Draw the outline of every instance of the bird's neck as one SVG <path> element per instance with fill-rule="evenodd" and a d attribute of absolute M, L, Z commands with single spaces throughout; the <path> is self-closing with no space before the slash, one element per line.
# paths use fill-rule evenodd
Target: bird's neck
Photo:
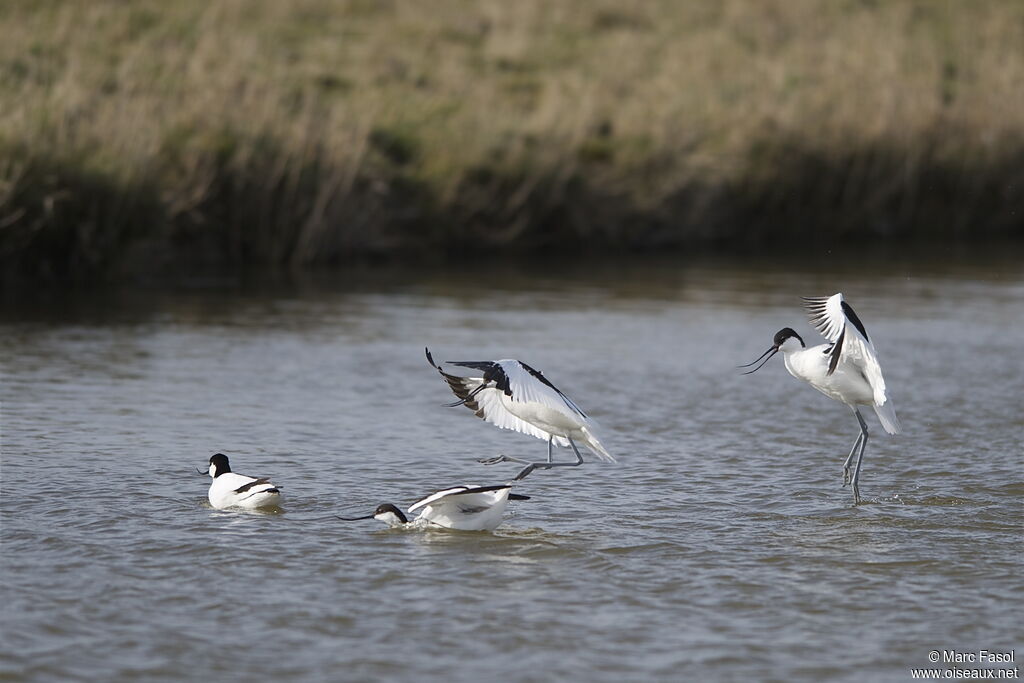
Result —
<path fill-rule="evenodd" d="M 390 528 L 400 527 L 408 523 L 408 522 L 392 512 L 389 512 L 384 515 L 378 516 L 378 519 L 385 522 Z"/>
<path fill-rule="evenodd" d="M 794 349 L 787 349 L 783 351 L 784 355 L 784 363 L 787 370 L 790 374 L 797 378 L 806 380 L 808 375 L 808 370 L 806 361 L 808 349 L 804 348 L 798 348 Z"/>

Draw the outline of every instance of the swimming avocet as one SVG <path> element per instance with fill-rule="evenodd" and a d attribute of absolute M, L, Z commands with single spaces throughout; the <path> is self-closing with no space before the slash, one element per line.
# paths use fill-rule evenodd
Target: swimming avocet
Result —
<path fill-rule="evenodd" d="M 481 372 L 478 376 L 462 377 L 444 372 L 433 360 L 429 350 L 425 349 L 428 362 L 439 372 L 459 399 L 449 406 L 465 405 L 479 417 L 501 428 L 528 434 L 548 441 L 547 461 L 534 462 L 503 455 L 480 460 L 484 465 L 508 461 L 527 465 L 512 480 L 521 480 L 536 468 L 547 469 L 555 467 L 577 466 L 585 462 L 574 441 L 578 441 L 602 460 L 615 462 L 615 458 L 606 450 L 595 435 L 593 423 L 571 399 L 559 390 L 540 372 L 519 360 L 507 359 L 492 361 L 445 361 L 451 365 L 469 368 Z M 571 447 L 576 457 L 576 462 L 552 462 L 552 446 Z"/>
<path fill-rule="evenodd" d="M 278 506 L 282 499 L 279 489 L 266 478 L 255 478 L 232 472 L 226 455 L 218 453 L 210 457 L 208 473 L 213 479 L 207 496 L 212 507 L 219 509 L 237 507 L 253 509 Z"/>
<path fill-rule="evenodd" d="M 868 437 L 867 425 L 859 409 L 860 405 L 871 405 L 886 432 L 890 434 L 900 434 L 901 426 L 888 393 L 876 353 L 863 324 L 854 311 L 844 300 L 841 292 L 829 297 L 803 298 L 811 323 L 829 343 L 806 349 L 802 338 L 791 328 L 784 328 L 775 335 L 772 346 L 756 360 L 742 368 L 763 361 L 745 374 L 750 374 L 761 368 L 776 352 L 783 351 L 786 369 L 795 377 L 805 381 L 825 395 L 850 407 L 856 415 L 861 430 L 843 466 L 843 486 L 851 483 L 855 504 L 860 502 L 858 485 L 863 455 Z M 850 464 L 858 449 L 857 463 L 851 479 Z"/>
<path fill-rule="evenodd" d="M 497 485 L 488 487 L 458 486 L 436 492 L 412 504 L 408 509 L 409 515 L 421 509 L 418 516 L 412 521 L 396 506 L 390 503 L 380 504 L 372 515 L 352 518 L 341 518 L 349 522 L 366 519 L 377 519 L 394 528 L 423 522 L 417 526 L 434 525 L 449 529 L 471 531 L 492 530 L 500 524 L 509 500 L 526 500 L 530 497 L 511 493 L 511 485 Z"/>

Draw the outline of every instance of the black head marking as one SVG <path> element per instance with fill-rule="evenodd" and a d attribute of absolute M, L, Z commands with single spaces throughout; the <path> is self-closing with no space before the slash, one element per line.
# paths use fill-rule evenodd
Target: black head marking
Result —
<path fill-rule="evenodd" d="M 774 335 L 773 341 L 773 345 L 759 357 L 752 362 L 738 367 L 742 368 L 756 366 L 752 369 L 741 374 L 751 374 L 755 372 L 765 365 L 775 354 L 779 352 L 780 348 L 788 339 L 793 338 L 797 339 L 800 343 L 801 347 L 805 347 L 803 340 L 793 329 L 788 327 L 782 329 Z"/>
<path fill-rule="evenodd" d="M 374 516 L 387 513 L 389 512 L 395 514 L 402 523 L 407 523 L 408 519 L 402 511 L 394 505 L 389 503 L 385 503 L 378 506 L 374 512 Z"/>
<path fill-rule="evenodd" d="M 214 478 L 223 474 L 232 472 L 231 470 L 227 456 L 221 453 L 217 453 L 211 457 L 209 462 L 214 468 Z"/>
<path fill-rule="evenodd" d="M 491 361 L 446 361 L 451 365 L 470 368 L 482 371 L 483 377 L 483 384 L 486 385 L 493 381 L 495 387 L 503 392 L 507 395 L 511 396 L 511 390 L 509 381 L 503 369 L 498 363 Z"/>
<path fill-rule="evenodd" d="M 775 334 L 773 341 L 774 348 L 777 348 L 784 344 L 787 339 L 792 338 L 796 338 L 800 343 L 802 348 L 806 346 L 801 336 L 791 328 L 787 327 L 782 329 Z"/>
<path fill-rule="evenodd" d="M 445 372 L 439 367 L 437 369 L 459 400 L 446 406 L 451 407 L 464 405 L 471 410 L 479 417 L 484 418 L 483 412 L 475 398 L 480 392 L 490 388 L 496 388 L 511 396 L 510 384 L 503 370 L 497 363 L 489 362 L 454 362 L 448 361 L 450 364 L 473 368 L 483 371 L 482 381 L 450 374 Z"/>
<path fill-rule="evenodd" d="M 511 397 L 511 389 L 509 381 L 501 365 L 495 362 L 489 362 L 469 363 L 453 363 L 453 364 L 482 370 L 484 385 L 494 381 L 494 387 Z"/>
<path fill-rule="evenodd" d="M 511 387 L 508 379 L 502 367 L 496 363 L 492 363 L 490 371 L 484 374 L 484 382 L 494 381 L 495 387 L 507 395 L 512 396 Z"/>

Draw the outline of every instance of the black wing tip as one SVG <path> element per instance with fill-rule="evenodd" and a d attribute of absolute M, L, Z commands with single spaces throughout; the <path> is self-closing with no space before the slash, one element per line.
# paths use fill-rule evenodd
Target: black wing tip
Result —
<path fill-rule="evenodd" d="M 830 353 L 829 368 L 828 366 L 827 376 L 832 376 L 837 368 L 839 360 L 841 356 L 845 335 L 845 329 L 844 327 L 833 346 Z"/>
<path fill-rule="evenodd" d="M 851 306 L 846 302 L 842 300 L 841 305 L 842 309 L 845 315 L 864 337 L 866 341 L 870 341 L 868 334 L 864 325 Z"/>
<path fill-rule="evenodd" d="M 511 484 L 501 484 L 497 485 L 477 487 L 467 487 L 465 486 L 452 488 L 461 488 L 464 490 L 448 495 L 460 495 L 480 493 L 502 490 L 502 489 L 511 488 Z"/>
<path fill-rule="evenodd" d="M 585 419 L 590 419 L 587 415 L 575 402 L 559 389 L 549 380 L 545 377 L 543 373 L 517 358 L 516 362 L 531 375 L 544 384 L 556 392 L 563 400 L 570 409 L 575 411 Z"/>
<path fill-rule="evenodd" d="M 445 497 L 468 495 L 502 490 L 512 488 L 513 484 L 503 484 L 475 487 L 459 486 L 449 488 L 462 490 L 449 492 Z M 528 500 L 531 496 L 525 496 L 521 494 L 509 493 L 509 500 Z M 431 497 L 426 495 L 422 500 Z M 412 505 L 417 505 L 420 501 L 418 501 Z"/>
<path fill-rule="evenodd" d="M 474 369 L 486 372 L 496 367 L 499 367 L 497 362 L 493 361 L 453 361 L 449 360 L 445 363 L 452 365 Z"/>
<path fill-rule="evenodd" d="M 264 477 L 262 478 L 258 478 L 253 481 L 246 483 L 232 491 L 237 494 L 243 493 L 248 491 L 252 488 L 258 485 L 266 484 L 270 483 L 270 477 Z"/>

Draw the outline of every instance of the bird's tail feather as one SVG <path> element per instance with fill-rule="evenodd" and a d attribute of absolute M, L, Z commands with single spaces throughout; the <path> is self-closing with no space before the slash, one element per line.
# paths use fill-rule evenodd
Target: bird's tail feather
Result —
<path fill-rule="evenodd" d="M 584 430 L 587 436 L 585 444 L 599 459 L 610 462 L 617 462 L 615 458 L 604 448 L 595 435 L 588 430 Z"/>
<path fill-rule="evenodd" d="M 875 405 L 874 409 L 879 420 L 886 432 L 890 434 L 898 434 L 902 432 L 902 428 L 891 400 L 888 400 L 881 405 Z"/>

